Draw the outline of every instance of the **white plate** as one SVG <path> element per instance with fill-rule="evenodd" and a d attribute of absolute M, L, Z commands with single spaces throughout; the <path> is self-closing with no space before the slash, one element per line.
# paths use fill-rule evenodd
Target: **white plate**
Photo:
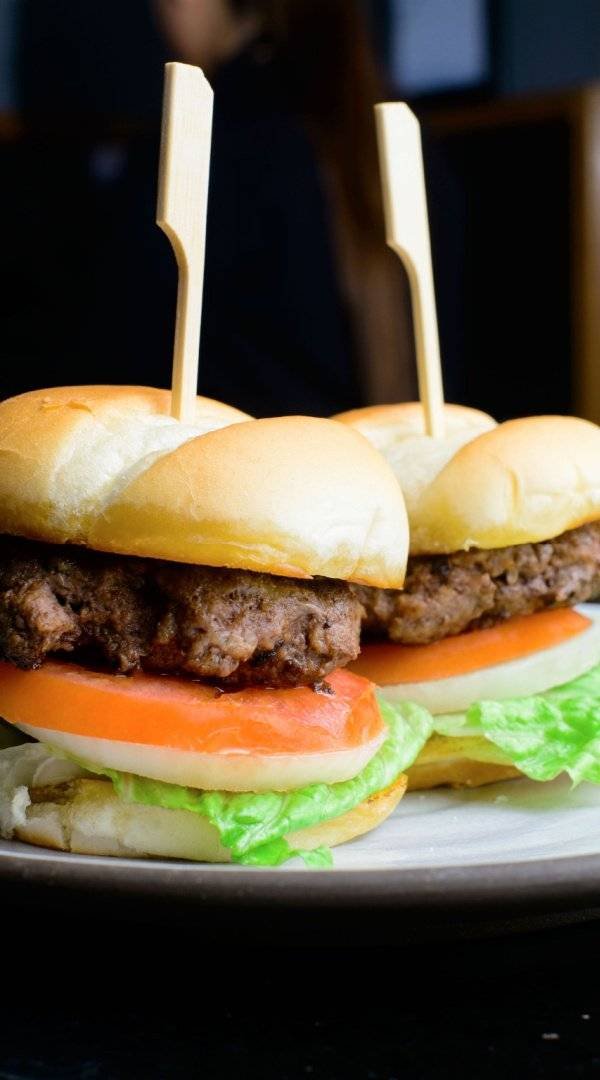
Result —
<path fill-rule="evenodd" d="M 457 906 L 486 907 L 507 903 L 523 908 L 589 907 L 600 906 L 600 788 L 585 783 L 573 790 L 563 778 L 544 785 L 524 780 L 508 781 L 471 791 L 443 791 L 407 794 L 389 820 L 372 834 L 335 849 L 333 871 L 306 870 L 298 860 L 276 870 L 148 860 L 114 859 L 61 854 L 11 842 L 0 843 L 0 878 L 8 885 L 38 885 L 117 896 L 133 893 L 155 901 L 193 900 L 221 906 L 370 907 L 379 905 L 419 909 L 451 910 Z"/>

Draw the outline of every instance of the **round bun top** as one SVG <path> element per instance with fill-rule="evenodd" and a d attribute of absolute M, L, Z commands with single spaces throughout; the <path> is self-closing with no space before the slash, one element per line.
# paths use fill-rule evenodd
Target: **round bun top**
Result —
<path fill-rule="evenodd" d="M 144 467 L 159 455 L 202 433 L 250 418 L 244 413 L 212 399 L 198 397 L 196 418 L 192 424 L 183 424 L 170 417 L 170 393 L 164 390 L 142 387 L 110 386 L 57 387 L 28 393 L 0 402 L 0 532 L 13 533 L 47 541 L 86 543 L 89 528 L 101 504 L 128 475 Z"/>
<path fill-rule="evenodd" d="M 498 424 L 483 412 L 451 405 L 445 405 L 446 431 L 443 439 L 425 436 L 422 407 L 417 402 L 393 406 L 380 406 L 343 414 L 336 419 L 359 429 L 381 450 L 393 468 L 405 495 L 411 531 L 410 554 L 448 553 L 473 547 L 487 549 L 548 539 L 600 517 L 600 428 L 587 421 L 570 417 L 530 417 Z"/>
<path fill-rule="evenodd" d="M 426 434 L 423 405 L 419 402 L 406 402 L 397 404 L 375 405 L 338 414 L 333 418 L 358 430 L 382 452 L 411 436 L 421 436 L 429 438 Z M 496 422 L 491 416 L 481 411 L 460 405 L 444 404 L 444 416 L 446 429 L 445 436 L 451 438 L 460 433 L 467 439 L 496 426 Z"/>
<path fill-rule="evenodd" d="M 446 404 L 444 408 L 446 429 L 443 438 L 426 436 L 422 405 L 416 401 L 394 405 L 372 406 L 338 415 L 335 419 L 358 430 L 384 455 L 391 466 L 402 488 L 406 503 L 411 530 L 410 549 L 413 554 L 420 550 L 414 533 L 415 525 L 418 521 L 423 493 L 461 447 L 482 433 L 496 427 L 495 419 L 482 412 L 461 406 Z"/>
<path fill-rule="evenodd" d="M 332 421 L 301 417 L 252 420 L 220 403 L 198 398 L 198 423 L 183 425 L 168 416 L 169 393 L 139 388 L 95 387 L 40 391 L 0 403 L 0 531 L 46 541 L 81 543 L 98 550 L 204 565 L 231 567 L 297 577 L 324 576 L 395 588 L 403 583 L 408 547 L 408 525 L 402 495 L 389 466 L 361 435 Z"/>
<path fill-rule="evenodd" d="M 411 518 L 414 551 L 422 553 L 445 553 L 473 547 L 487 549 L 546 540 L 600 518 L 600 427 L 575 417 L 541 416 L 508 421 L 477 437 L 460 448 L 424 491 Z"/>

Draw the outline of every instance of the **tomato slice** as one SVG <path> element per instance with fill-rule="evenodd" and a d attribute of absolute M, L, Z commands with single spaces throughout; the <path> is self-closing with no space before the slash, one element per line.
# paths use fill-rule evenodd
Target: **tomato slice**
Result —
<path fill-rule="evenodd" d="M 365 676 L 381 686 L 423 682 L 460 675 L 513 660 L 560 644 L 589 628 L 592 621 L 570 608 L 563 608 L 514 617 L 491 628 L 473 631 L 441 640 L 428 645 L 368 644 L 364 646 L 358 659 L 349 666 L 352 672 Z"/>
<path fill-rule="evenodd" d="M 0 715 L 15 725 L 91 737 L 208 753 L 245 752 L 255 754 L 288 754 L 337 751 L 362 746 L 381 735 L 385 728 L 375 697 L 373 684 L 358 675 L 338 669 L 325 680 L 334 693 L 318 693 L 309 688 L 277 689 L 252 688 L 224 693 L 205 685 L 176 677 L 138 673 L 128 677 L 94 672 L 70 663 L 47 661 L 39 670 L 23 672 L 5 663 L 0 663 Z"/>

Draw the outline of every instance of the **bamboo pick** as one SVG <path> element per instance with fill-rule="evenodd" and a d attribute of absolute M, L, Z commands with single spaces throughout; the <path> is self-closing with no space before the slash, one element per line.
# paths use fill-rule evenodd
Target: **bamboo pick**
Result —
<path fill-rule="evenodd" d="M 199 352 L 205 253 L 205 241 L 212 123 L 213 91 L 199 67 L 178 63 L 167 63 L 165 70 L 157 212 L 157 223 L 170 239 L 178 265 L 178 288 L 172 378 L 171 413 L 178 420 L 190 422 L 194 417 L 197 391 Z"/>
<path fill-rule="evenodd" d="M 386 228 L 386 241 L 404 263 L 410 281 L 415 332 L 419 394 L 423 406 L 426 432 L 433 436 L 444 436 L 444 403 L 438 330 L 420 128 L 419 122 L 405 103 L 383 103 L 375 106 Z"/>

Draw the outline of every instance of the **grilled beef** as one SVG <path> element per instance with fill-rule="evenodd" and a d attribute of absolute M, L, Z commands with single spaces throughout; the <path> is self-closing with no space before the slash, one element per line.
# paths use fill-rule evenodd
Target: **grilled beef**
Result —
<path fill-rule="evenodd" d="M 81 548 L 36 543 L 16 538 L 0 538 L 0 658 L 25 669 L 38 667 L 48 654 L 67 654 L 77 660 L 84 650 L 100 657 L 117 672 L 128 673 L 143 669 L 209 679 L 225 686 L 260 685 L 283 687 L 314 684 L 335 668 L 347 663 L 359 653 L 361 605 L 346 583 L 320 579 L 306 582 L 248 571 L 220 569 L 101 554 Z"/>

